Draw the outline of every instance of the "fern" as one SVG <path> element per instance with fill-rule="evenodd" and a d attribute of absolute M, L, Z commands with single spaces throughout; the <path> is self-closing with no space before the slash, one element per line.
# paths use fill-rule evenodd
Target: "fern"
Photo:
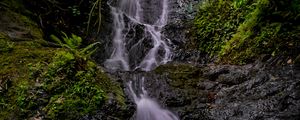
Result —
<path fill-rule="evenodd" d="M 62 32 L 63 36 L 63 38 L 62 36 L 63 41 L 56 36 L 54 35 L 49 36 L 62 47 L 69 49 L 72 53 L 76 53 L 75 54 L 80 56 L 86 58 L 90 57 L 97 49 L 98 48 L 95 48 L 97 44 L 100 44 L 100 42 L 96 42 L 85 47 L 86 48 L 79 49 L 79 46 L 80 48 L 82 42 L 82 38 L 74 34 L 73 35 L 72 33 L 70 38 L 66 33 Z"/>

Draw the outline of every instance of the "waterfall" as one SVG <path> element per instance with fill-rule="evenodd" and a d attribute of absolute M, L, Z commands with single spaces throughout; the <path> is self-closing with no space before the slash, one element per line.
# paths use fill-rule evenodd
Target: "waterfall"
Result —
<path fill-rule="evenodd" d="M 114 3 L 115 4 L 109 3 L 113 19 L 113 32 L 112 49 L 110 58 L 105 61 L 104 64 L 106 68 L 111 70 L 132 71 L 138 69 L 145 71 L 150 71 L 160 65 L 166 63 L 171 60 L 172 53 L 169 45 L 170 43 L 167 38 L 164 37 L 162 33 L 163 27 L 167 24 L 168 14 L 168 0 L 119 0 Z M 143 84 L 137 87 L 136 89 L 142 89 L 142 91 L 138 96 L 132 87 L 132 80 L 127 86 L 130 94 L 137 107 L 136 120 L 179 120 L 176 115 L 169 111 L 160 107 L 160 105 L 148 96 Z M 135 82 L 141 79 L 135 79 L 134 83 Z"/>
<path fill-rule="evenodd" d="M 162 32 L 163 27 L 167 24 L 168 4 L 168 0 L 151 0 L 149 5 L 149 1 L 143 0 L 121 0 L 114 6 L 111 5 L 111 10 L 113 17 L 113 27 L 114 31 L 112 44 L 113 50 L 109 59 L 106 60 L 104 64 L 106 68 L 114 70 L 119 70 L 128 71 L 136 69 L 140 69 L 144 71 L 149 71 L 161 64 L 163 64 L 171 60 L 171 50 L 168 45 L 169 43 L 166 38 L 163 37 Z M 128 37 L 129 31 L 133 29 L 137 26 L 143 26 L 144 38 L 135 38 L 136 34 L 139 34 L 143 31 L 135 31 L 133 37 Z M 137 50 L 136 46 L 141 46 L 142 42 L 146 40 L 146 44 L 151 44 L 152 48 L 151 48 L 144 54 L 140 56 L 135 56 L 140 53 L 144 50 Z M 130 40 L 131 41 L 135 39 L 141 39 L 132 45 L 129 45 Z M 141 58 L 144 58 L 140 61 L 136 61 Z M 135 63 L 131 67 L 130 63 Z M 146 39 L 148 35 L 151 38 Z M 145 49 L 144 47 L 139 49 Z M 129 56 L 133 56 L 130 59 Z"/>

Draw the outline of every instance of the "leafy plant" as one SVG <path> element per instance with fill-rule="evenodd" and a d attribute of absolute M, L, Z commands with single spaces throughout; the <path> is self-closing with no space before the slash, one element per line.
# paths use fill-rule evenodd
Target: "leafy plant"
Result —
<path fill-rule="evenodd" d="M 96 51 L 98 49 L 92 49 L 98 44 L 100 44 L 100 42 L 96 42 L 85 47 L 86 48 L 79 49 L 80 45 L 81 47 L 82 42 L 82 38 L 76 35 L 72 34 L 71 33 L 71 37 L 69 37 L 65 34 L 67 33 L 62 32 L 63 35 L 62 40 L 55 36 L 56 35 L 51 35 L 50 37 L 55 41 L 61 45 L 63 47 L 67 48 L 77 55 L 81 56 L 86 59 L 88 57 Z"/>

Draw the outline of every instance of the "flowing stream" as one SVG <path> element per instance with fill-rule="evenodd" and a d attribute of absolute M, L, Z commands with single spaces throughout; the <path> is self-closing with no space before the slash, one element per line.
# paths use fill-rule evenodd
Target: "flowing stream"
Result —
<path fill-rule="evenodd" d="M 162 31 L 163 27 L 167 24 L 168 14 L 168 0 L 118 0 L 116 1 L 112 1 L 109 3 L 113 19 L 113 29 L 112 52 L 110 58 L 105 61 L 104 64 L 106 68 L 111 70 L 118 71 L 133 71 L 138 69 L 144 71 L 150 71 L 158 66 L 167 62 L 171 60 L 172 53 L 169 45 L 171 44 L 167 38 L 163 36 Z M 136 105 L 137 110 L 136 115 L 136 120 L 179 120 L 179 118 L 171 112 L 167 110 L 162 108 L 159 104 L 149 97 L 147 93 L 146 88 L 144 88 L 144 78 L 139 79 L 131 78 L 131 81 L 127 85 L 129 93 Z M 142 84 L 133 88 L 132 83 L 138 81 Z M 137 90 L 141 90 L 140 92 Z"/>

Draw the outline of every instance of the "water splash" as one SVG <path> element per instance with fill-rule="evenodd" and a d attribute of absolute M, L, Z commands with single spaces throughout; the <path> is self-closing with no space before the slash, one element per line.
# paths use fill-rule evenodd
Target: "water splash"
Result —
<path fill-rule="evenodd" d="M 134 101 L 137 106 L 136 120 L 179 120 L 179 118 L 171 112 L 167 110 L 160 107 L 155 101 L 148 97 L 147 92 L 144 88 L 143 86 L 142 88 L 142 92 L 138 97 L 137 95 L 134 91 L 132 87 L 132 82 L 131 80 L 128 84 L 129 91 L 134 100 Z M 144 80 L 143 78 L 142 80 Z"/>

